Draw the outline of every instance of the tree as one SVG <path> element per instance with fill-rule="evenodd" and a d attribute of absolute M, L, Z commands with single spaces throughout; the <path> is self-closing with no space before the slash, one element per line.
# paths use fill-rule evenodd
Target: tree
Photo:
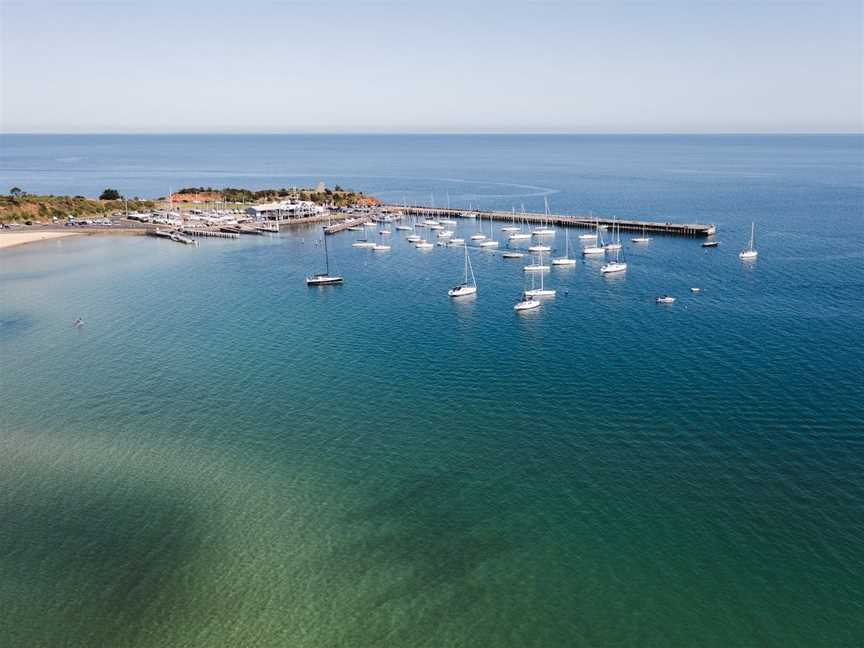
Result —
<path fill-rule="evenodd" d="M 16 198 L 20 197 L 24 193 L 20 188 L 16 187 L 12 187 L 9 191 L 10 196 L 14 198 Z"/>
<path fill-rule="evenodd" d="M 105 189 L 99 197 L 100 200 L 118 200 L 122 198 L 121 194 L 117 190 L 108 188 L 109 189 Z"/>

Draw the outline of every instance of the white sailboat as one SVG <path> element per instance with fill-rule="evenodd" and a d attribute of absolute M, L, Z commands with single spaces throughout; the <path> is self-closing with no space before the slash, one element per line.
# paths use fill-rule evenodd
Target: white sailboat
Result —
<path fill-rule="evenodd" d="M 545 289 L 544 284 L 544 272 L 540 273 L 540 288 L 534 288 L 533 283 L 534 279 L 532 274 L 532 289 L 524 292 L 524 295 L 530 297 L 554 297 L 556 293 L 556 289 Z"/>
<path fill-rule="evenodd" d="M 601 273 L 605 275 L 606 274 L 610 274 L 623 272 L 627 270 L 627 263 L 619 260 L 620 250 L 616 250 L 616 256 L 614 262 L 604 264 L 601 268 Z"/>
<path fill-rule="evenodd" d="M 605 248 L 603 244 L 602 234 L 598 220 L 596 232 L 593 238 L 593 245 L 589 245 L 583 248 L 582 251 L 583 256 L 597 255 L 601 255 L 605 254 Z"/>
<path fill-rule="evenodd" d="M 480 243 L 480 248 L 498 248 L 499 242 L 494 238 L 493 225 L 493 221 L 491 213 L 489 220 L 490 230 L 490 234 L 488 239 Z"/>
<path fill-rule="evenodd" d="M 543 244 L 539 244 L 537 245 L 533 245 L 528 247 L 528 251 L 533 253 L 542 252 L 546 252 L 551 251 L 551 247 L 547 245 Z"/>
<path fill-rule="evenodd" d="M 501 227 L 501 231 L 509 233 L 520 232 L 520 227 L 516 226 L 515 207 L 512 207 L 512 225 L 509 225 Z"/>
<path fill-rule="evenodd" d="M 548 202 L 548 198 L 544 197 L 544 221 L 541 225 L 541 227 L 533 231 L 531 235 L 538 236 L 551 236 L 555 235 L 555 230 L 548 227 L 548 221 L 550 217 Z"/>
<path fill-rule="evenodd" d="M 565 255 L 562 257 L 552 258 L 552 266 L 576 266 L 576 260 L 569 257 L 569 232 L 565 232 Z"/>
<path fill-rule="evenodd" d="M 467 245 L 464 248 L 464 279 L 462 283 L 452 288 L 448 291 L 448 295 L 453 298 L 458 297 L 462 297 L 472 295 L 477 293 L 477 287 L 471 263 Z"/>
<path fill-rule="evenodd" d="M 751 223 L 751 237 L 748 246 L 743 250 L 739 253 L 739 257 L 743 260 L 751 260 L 757 258 L 759 252 L 754 248 L 755 242 L 755 223 Z"/>
<path fill-rule="evenodd" d="M 609 243 L 603 247 L 608 251 L 616 251 L 622 249 L 622 246 L 620 240 L 620 227 L 616 222 L 613 226 L 613 240 Z"/>
<path fill-rule="evenodd" d="M 632 242 L 642 244 L 651 242 L 651 238 L 646 235 L 645 227 L 643 225 L 642 235 L 638 237 L 635 237 L 631 239 Z"/>
<path fill-rule="evenodd" d="M 544 253 L 540 252 L 538 262 L 534 264 L 530 264 L 523 267 L 523 272 L 546 272 L 550 270 L 549 266 L 543 264 L 543 254 Z"/>
<path fill-rule="evenodd" d="M 363 225 L 363 236 L 352 243 L 352 247 L 359 248 L 371 248 L 375 246 L 375 242 L 369 240 L 367 232 L 367 225 L 365 222 Z"/>
<path fill-rule="evenodd" d="M 482 231 L 482 215 L 480 218 L 480 231 L 470 236 L 470 240 L 475 242 L 479 241 L 483 241 L 486 239 L 486 235 Z"/>
<path fill-rule="evenodd" d="M 327 285 L 338 284 L 343 282 L 343 277 L 338 275 L 331 275 L 329 265 L 329 256 L 327 244 L 327 235 L 324 233 L 324 243 L 325 263 L 326 271 L 323 273 L 318 273 L 306 277 L 306 283 L 308 286 Z"/>
<path fill-rule="evenodd" d="M 514 311 L 520 312 L 521 311 L 527 311 L 539 308 L 541 304 L 540 300 L 536 299 L 526 291 L 524 289 L 520 299 L 521 300 L 514 305 Z M 532 290 L 534 287 L 534 279 L 532 275 Z"/>

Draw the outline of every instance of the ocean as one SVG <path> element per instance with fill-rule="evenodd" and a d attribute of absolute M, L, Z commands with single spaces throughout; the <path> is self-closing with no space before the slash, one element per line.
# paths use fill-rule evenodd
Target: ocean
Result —
<path fill-rule="evenodd" d="M 129 196 L 156 197 L 184 186 L 280 187 L 328 182 L 398 202 L 541 211 L 547 199 L 553 212 L 717 224 L 719 248 L 703 250 L 698 239 L 658 236 L 641 246 L 622 231 L 627 275 L 605 278 L 591 259 L 546 275 L 559 294 L 537 311 L 519 316 L 511 310 L 526 282 L 520 263 L 477 248 L 470 251 L 479 289 L 476 299 L 451 301 L 445 292 L 462 277 L 462 249 L 415 250 L 394 230 L 389 254 L 352 248 L 353 232 L 328 237 L 331 262 L 345 285 L 310 290 L 303 277 L 324 268 L 320 228 L 312 225 L 273 236 L 204 241 L 196 248 L 143 237 L 76 237 L 0 251 L 0 644 L 11 646 L 717 646 L 855 646 L 864 638 L 864 136 L 20 136 L 0 135 L 0 185 L 37 193 L 96 195 L 109 186 Z M 754 222 L 758 261 L 740 262 Z M 482 225 L 466 219 L 456 229 L 467 237 Z M 560 254 L 567 232 L 559 228 L 552 244 Z M 679 299 L 660 307 L 653 298 L 668 293 Z"/>

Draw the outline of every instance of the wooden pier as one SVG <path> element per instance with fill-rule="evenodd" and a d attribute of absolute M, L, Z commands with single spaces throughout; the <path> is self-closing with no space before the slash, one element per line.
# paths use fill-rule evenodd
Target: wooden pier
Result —
<path fill-rule="evenodd" d="M 349 219 L 329 226 L 324 228 L 325 235 L 330 235 L 338 233 L 352 227 L 365 224 L 370 221 L 369 217 L 361 217 L 363 218 Z"/>
<path fill-rule="evenodd" d="M 569 227 L 593 228 L 597 225 L 609 227 L 616 226 L 625 231 L 629 231 L 698 237 L 707 237 L 716 234 L 716 225 L 712 224 L 658 222 L 627 219 L 598 218 L 587 215 L 574 216 L 550 215 L 535 213 L 522 213 L 516 212 L 516 224 L 523 220 L 529 223 L 547 223 L 554 225 Z M 401 207 L 397 205 L 387 205 L 388 208 L 399 210 L 409 215 L 439 218 L 443 217 L 480 218 L 502 221 L 513 221 L 513 212 L 452 209 L 415 206 Z"/>
<path fill-rule="evenodd" d="M 194 236 L 223 238 L 232 239 L 239 239 L 241 234 L 208 229 L 190 228 L 182 228 L 180 231 L 185 234 Z"/>

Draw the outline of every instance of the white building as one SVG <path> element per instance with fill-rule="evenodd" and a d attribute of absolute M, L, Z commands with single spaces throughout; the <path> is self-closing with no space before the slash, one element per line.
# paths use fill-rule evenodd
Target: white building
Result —
<path fill-rule="evenodd" d="M 281 220 L 323 215 L 325 212 L 325 208 L 310 201 L 305 201 L 296 200 L 292 201 L 283 201 L 252 206 L 246 209 L 247 215 L 256 219 Z"/>

